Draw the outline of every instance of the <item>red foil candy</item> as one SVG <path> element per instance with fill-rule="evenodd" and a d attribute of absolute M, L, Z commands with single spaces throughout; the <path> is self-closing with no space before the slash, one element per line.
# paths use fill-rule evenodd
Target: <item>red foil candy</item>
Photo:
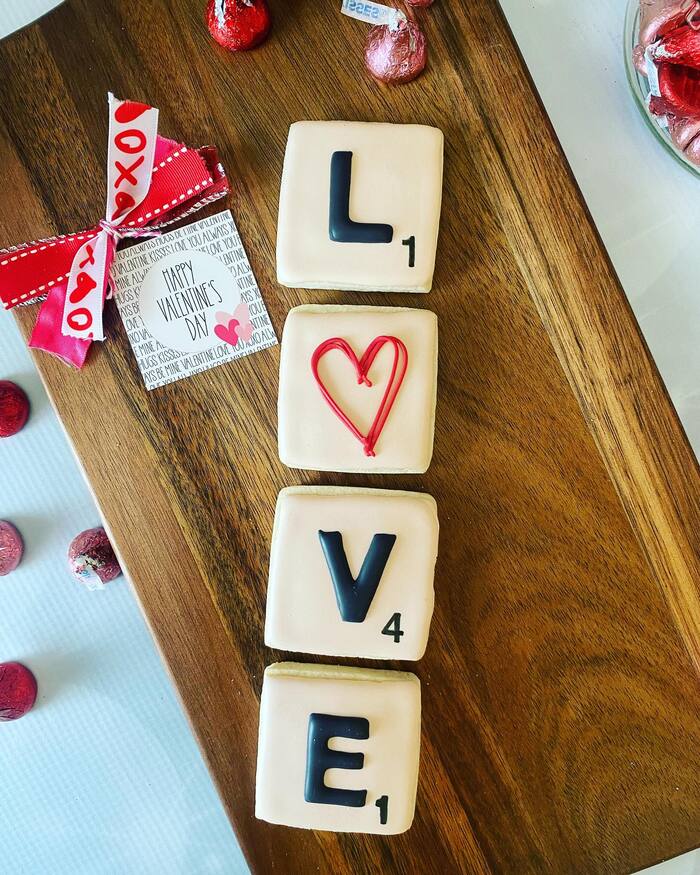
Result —
<path fill-rule="evenodd" d="M 251 49 L 262 43 L 269 33 L 271 26 L 271 16 L 266 0 L 209 0 L 206 13 L 206 21 L 210 33 L 217 42 L 229 51 L 241 51 Z"/>
<path fill-rule="evenodd" d="M 673 64 L 664 63 L 659 65 L 659 88 L 664 104 L 664 113 L 671 113 L 680 118 L 700 118 L 700 70 Z"/>
<path fill-rule="evenodd" d="M 0 722 L 16 720 L 22 717 L 32 709 L 35 703 L 37 695 L 37 683 L 33 674 L 26 666 L 16 662 L 0 663 Z"/>
<path fill-rule="evenodd" d="M 0 576 L 4 576 L 9 574 L 16 569 L 20 562 L 23 554 L 24 548 L 22 537 L 19 532 L 13 524 L 4 520 L 0 520 Z"/>
<path fill-rule="evenodd" d="M 407 4 L 413 7 L 427 7 L 431 5 L 435 0 L 404 0 Z"/>
<path fill-rule="evenodd" d="M 3 380 L 0 383 L 0 437 L 9 437 L 20 431 L 26 423 L 29 413 L 29 401 L 23 390 L 14 382 Z"/>
<path fill-rule="evenodd" d="M 649 95 L 649 110 L 667 126 L 672 140 L 690 161 L 700 165 L 700 2 L 696 0 L 640 0 L 640 20 L 639 41 L 634 50 L 634 60 L 637 68 L 643 75 L 648 76 L 646 52 L 657 70 L 659 94 Z"/>
<path fill-rule="evenodd" d="M 120 566 L 104 528 L 96 527 L 84 531 L 75 537 L 69 546 L 68 553 L 69 564 L 74 577 L 82 584 L 91 590 L 102 589 L 110 581 L 122 574 Z"/>
<path fill-rule="evenodd" d="M 654 55 L 658 60 L 667 63 L 700 69 L 700 32 L 688 26 L 682 26 L 673 30 L 663 37 L 662 41 L 656 49 Z"/>
<path fill-rule="evenodd" d="M 427 46 L 425 37 L 416 22 L 409 19 L 401 22 L 394 30 L 387 25 L 380 25 L 370 28 L 365 49 L 365 64 L 372 77 L 383 83 L 404 83 L 415 79 L 424 70 L 427 59 Z"/>

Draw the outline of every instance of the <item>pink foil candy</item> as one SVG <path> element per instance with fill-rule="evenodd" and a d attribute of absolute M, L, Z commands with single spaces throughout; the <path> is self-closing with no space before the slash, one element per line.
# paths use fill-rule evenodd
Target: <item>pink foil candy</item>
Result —
<path fill-rule="evenodd" d="M 121 568 L 105 530 L 101 527 L 96 527 L 82 532 L 74 538 L 69 546 L 68 553 L 69 564 L 74 577 L 89 590 L 102 589 L 108 582 L 121 575 Z"/>
<path fill-rule="evenodd" d="M 27 714 L 34 706 L 37 695 L 37 682 L 31 671 L 25 666 L 17 662 L 0 663 L 0 722 L 16 720 Z"/>
<path fill-rule="evenodd" d="M 23 554 L 24 548 L 22 537 L 19 532 L 13 524 L 4 520 L 0 520 L 0 576 L 4 576 L 9 574 L 16 569 L 20 562 Z"/>
<path fill-rule="evenodd" d="M 425 37 L 417 23 L 410 19 L 404 19 L 394 29 L 388 25 L 373 26 L 369 32 L 365 48 L 365 64 L 372 77 L 383 83 L 404 83 L 415 79 L 424 70 L 427 59 L 427 46 Z"/>
<path fill-rule="evenodd" d="M 647 46 L 654 42 L 666 32 L 682 23 L 687 13 L 687 0 L 640 0 L 639 46 L 642 56 Z M 644 68 L 640 72 L 645 73 Z"/>

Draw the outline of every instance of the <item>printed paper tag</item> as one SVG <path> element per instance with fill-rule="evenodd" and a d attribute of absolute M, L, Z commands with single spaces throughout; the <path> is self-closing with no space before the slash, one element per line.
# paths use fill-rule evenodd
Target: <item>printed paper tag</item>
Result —
<path fill-rule="evenodd" d="M 392 29 L 398 27 L 399 23 L 406 18 L 400 10 L 367 0 L 342 0 L 341 12 L 348 16 L 373 25 L 386 24 Z"/>
<path fill-rule="evenodd" d="M 230 211 L 223 212 L 117 253 L 112 270 L 114 296 L 146 385 L 149 390 L 197 373 L 276 344 L 277 340 Z"/>

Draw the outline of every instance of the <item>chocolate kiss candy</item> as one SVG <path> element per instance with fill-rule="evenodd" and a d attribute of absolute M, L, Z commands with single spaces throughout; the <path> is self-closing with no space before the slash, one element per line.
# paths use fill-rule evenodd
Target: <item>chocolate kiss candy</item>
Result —
<path fill-rule="evenodd" d="M 681 118 L 700 118 L 700 70 L 673 64 L 661 63 L 659 67 L 659 90 L 665 103 L 666 111 L 672 113 Z"/>
<path fill-rule="evenodd" d="M 417 23 L 409 19 L 404 19 L 393 29 L 387 25 L 380 25 L 370 28 L 365 48 L 365 64 L 371 75 L 380 82 L 389 83 L 404 83 L 415 79 L 424 69 L 427 58 L 426 40 Z"/>
<path fill-rule="evenodd" d="M 700 69 L 700 30 L 695 30 L 687 25 L 675 29 L 660 40 L 652 50 L 654 59 L 660 62 Z"/>
<path fill-rule="evenodd" d="M 0 520 L 0 576 L 4 576 L 10 574 L 19 564 L 23 554 L 24 548 L 22 537 L 16 528 L 9 522 L 4 520 Z"/>
<path fill-rule="evenodd" d="M 19 719 L 29 712 L 35 704 L 37 693 L 37 683 L 33 674 L 26 666 L 16 662 L 0 663 L 0 722 Z"/>
<path fill-rule="evenodd" d="M 5 380 L 0 380 L 0 438 L 12 436 L 21 430 L 28 418 L 29 412 L 29 401 L 23 390 L 13 382 Z"/>
<path fill-rule="evenodd" d="M 96 527 L 82 532 L 75 537 L 69 546 L 68 553 L 69 564 L 72 572 L 77 580 L 91 590 L 102 589 L 109 582 L 121 574 L 121 569 L 105 530 L 101 527 Z"/>
<path fill-rule="evenodd" d="M 266 0 L 209 0 L 206 13 L 206 22 L 211 35 L 221 45 L 229 51 L 241 51 L 251 49 L 263 42 L 271 29 L 271 16 Z"/>

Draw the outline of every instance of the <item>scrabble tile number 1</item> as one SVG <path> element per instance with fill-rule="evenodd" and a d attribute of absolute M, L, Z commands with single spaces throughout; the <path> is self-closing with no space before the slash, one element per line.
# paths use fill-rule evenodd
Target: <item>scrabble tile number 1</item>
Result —
<path fill-rule="evenodd" d="M 408 265 L 411 269 L 415 267 L 415 237 L 416 236 L 412 235 L 407 238 L 402 240 L 402 245 L 408 246 Z"/>

